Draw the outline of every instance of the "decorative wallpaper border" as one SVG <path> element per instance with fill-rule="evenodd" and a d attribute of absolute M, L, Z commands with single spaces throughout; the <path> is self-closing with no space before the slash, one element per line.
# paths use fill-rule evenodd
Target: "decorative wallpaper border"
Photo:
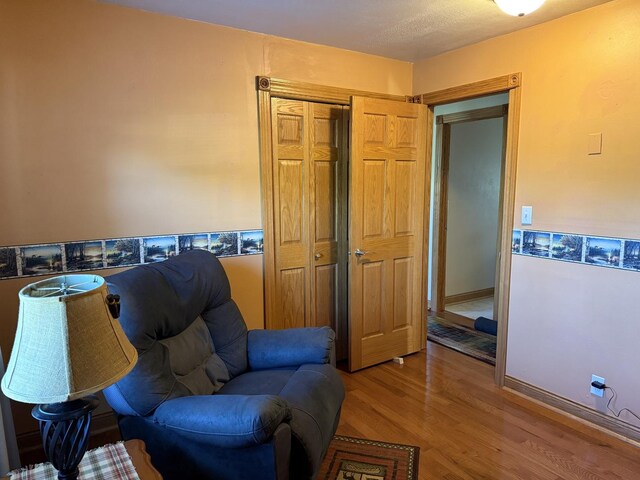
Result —
<path fill-rule="evenodd" d="M 220 257 L 263 254 L 263 230 L 244 230 L 216 232 L 160 235 L 141 237 L 128 237 L 57 243 L 0 247 L 0 280 L 22 277 L 26 277 L 130 266 L 158 262 L 192 249 L 201 249 L 209 251 Z"/>
<path fill-rule="evenodd" d="M 640 271 L 640 240 L 611 237 L 605 237 L 543 231 L 514 229 L 512 239 L 512 253 L 520 255 L 544 258 L 588 265 L 635 271 Z"/>

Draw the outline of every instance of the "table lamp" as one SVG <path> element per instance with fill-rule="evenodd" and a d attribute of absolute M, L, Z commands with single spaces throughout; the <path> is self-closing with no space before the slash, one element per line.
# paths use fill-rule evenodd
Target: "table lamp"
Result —
<path fill-rule="evenodd" d="M 137 352 L 128 340 L 117 320 L 120 308 L 118 295 L 109 295 L 104 279 L 99 276 L 86 274 L 59 276 L 28 285 L 19 292 L 20 303 L 18 324 L 14 344 L 6 371 L 0 386 L 7 397 L 20 402 L 37 404 L 32 411 L 32 416 L 38 420 L 44 448 L 47 458 L 57 470 L 59 480 L 75 480 L 78 475 L 78 466 L 87 448 L 92 413 L 99 403 L 94 394 L 121 379 L 133 368 L 137 360 Z"/>

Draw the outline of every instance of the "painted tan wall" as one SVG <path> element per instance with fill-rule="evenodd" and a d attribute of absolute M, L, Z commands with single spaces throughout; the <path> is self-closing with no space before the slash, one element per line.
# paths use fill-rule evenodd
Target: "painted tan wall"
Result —
<path fill-rule="evenodd" d="M 260 196 L 256 74 L 342 87 L 398 94 L 411 94 L 412 64 L 190 21 L 84 0 L 7 0 L 0 4 L 0 203 L 0 246 L 173 233 L 262 228 Z M 223 261 L 232 285 L 232 292 L 251 329 L 263 326 L 262 256 L 228 258 Z M 17 314 L 17 291 L 30 280 L 0 280 L 0 344 L 7 361 L 14 334 Z M 15 415 L 18 434 L 35 428 L 23 405 Z"/>
<path fill-rule="evenodd" d="M 499 93 L 499 94 L 472 99 L 446 104 L 435 106 L 434 113 L 434 117 L 451 113 L 455 113 L 494 106 L 508 104 L 508 93 Z M 432 259 L 433 254 L 434 212 L 435 203 L 434 205 L 435 184 L 436 176 L 435 172 L 436 162 L 432 161 L 431 184 L 431 188 L 429 228 L 429 255 L 428 264 L 430 267 L 428 270 L 428 299 L 431 303 L 432 293 L 432 274 L 434 266 Z M 432 159 L 436 159 L 436 152 L 437 142 L 432 142 Z M 437 129 L 437 125 L 434 121 L 433 134 L 435 139 Z"/>
<path fill-rule="evenodd" d="M 640 209 L 638 187 L 640 172 L 638 137 L 640 133 L 640 3 L 636 0 L 618 0 L 525 30 L 490 40 L 417 63 L 414 70 L 414 93 L 422 93 L 515 72 L 523 73 L 521 125 L 518 162 L 515 228 L 520 227 L 519 209 L 523 205 L 533 205 L 533 229 L 633 238 L 640 238 Z M 640 360 L 640 350 L 637 345 L 640 307 L 636 297 L 640 287 L 640 274 L 636 273 L 515 256 L 513 260 L 507 359 L 507 374 L 597 410 L 606 411 L 605 404 L 587 393 L 592 372 L 604 377 L 618 392 L 617 408 L 628 407 L 640 413 L 640 387 L 637 370 Z M 587 134 L 603 132 L 603 155 L 587 156 Z M 625 414 L 622 419 L 636 425 L 640 423 Z"/>
<path fill-rule="evenodd" d="M 498 227 L 503 138 L 503 118 L 495 118 L 461 123 L 451 125 L 447 198 L 448 204 L 447 219 L 445 295 L 449 296 L 493 288 L 495 283 L 496 255 Z"/>

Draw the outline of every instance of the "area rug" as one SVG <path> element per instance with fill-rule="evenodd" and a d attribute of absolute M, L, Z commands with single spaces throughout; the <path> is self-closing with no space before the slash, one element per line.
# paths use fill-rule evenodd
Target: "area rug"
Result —
<path fill-rule="evenodd" d="M 419 447 L 406 445 L 389 443 L 336 435 L 330 445 L 316 480 L 418 480 L 418 470 Z"/>
<path fill-rule="evenodd" d="M 433 317 L 429 317 L 428 322 L 427 339 L 475 358 L 495 366 L 496 348 L 496 337 L 459 325 L 455 324 Z"/>

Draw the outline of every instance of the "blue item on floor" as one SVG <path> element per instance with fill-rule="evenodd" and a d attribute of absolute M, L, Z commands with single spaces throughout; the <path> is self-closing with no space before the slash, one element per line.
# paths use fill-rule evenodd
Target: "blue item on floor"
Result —
<path fill-rule="evenodd" d="M 497 321 L 480 316 L 475 320 L 474 327 L 476 330 L 492 335 L 497 336 Z"/>

